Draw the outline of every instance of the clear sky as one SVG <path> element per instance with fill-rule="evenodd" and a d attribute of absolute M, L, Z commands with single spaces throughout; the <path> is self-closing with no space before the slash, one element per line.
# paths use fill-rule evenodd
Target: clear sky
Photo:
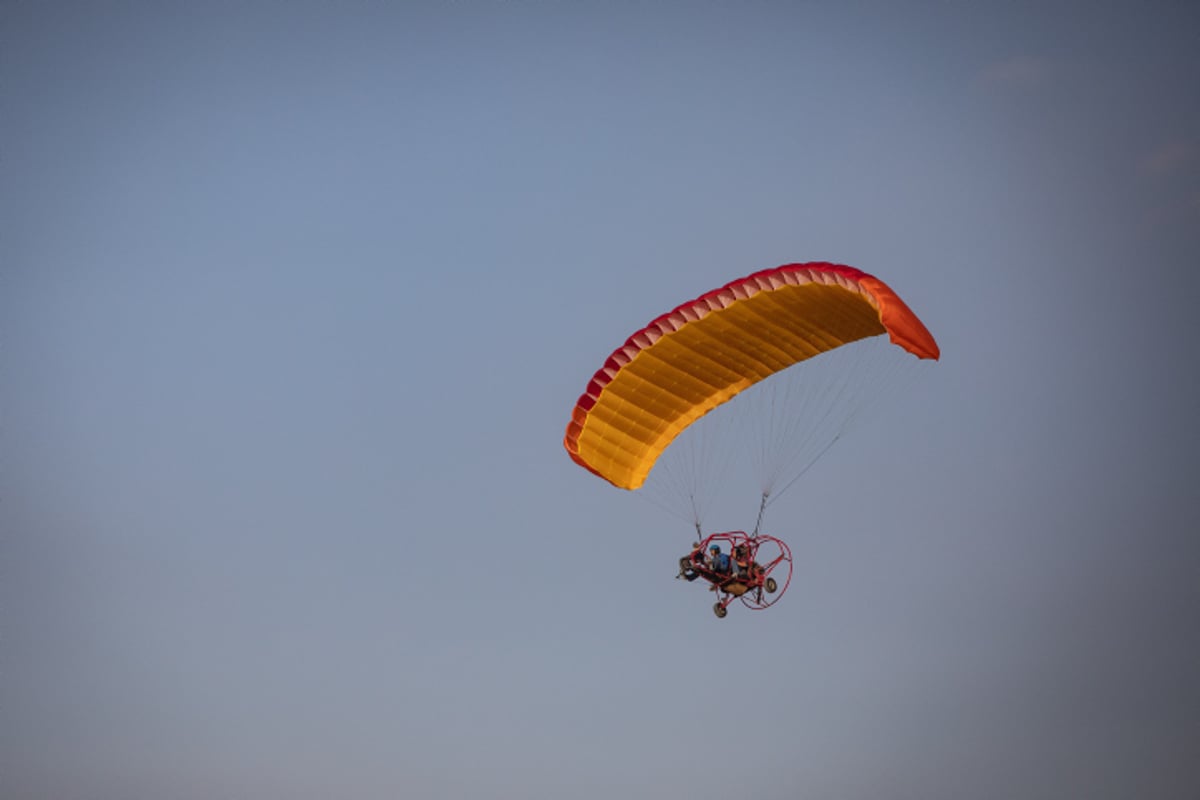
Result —
<path fill-rule="evenodd" d="M 1200 285 L 1200 17 L 1193 3 L 490 2 L 0 3 L 0 794 L 11 800 L 430 798 L 1060 798 L 1192 800 L 1200 794 L 1200 424 L 1200 353 L 1191 326 Z M 626 335 L 676 304 L 757 269 L 811 259 L 850 264 L 882 277 L 923 317 L 944 356 L 836 446 L 769 513 L 798 558 L 794 584 L 774 609 L 713 617 L 709 593 L 671 579 L 693 532 L 676 519 L 574 466 L 560 444 L 570 410 L 593 370 Z"/>

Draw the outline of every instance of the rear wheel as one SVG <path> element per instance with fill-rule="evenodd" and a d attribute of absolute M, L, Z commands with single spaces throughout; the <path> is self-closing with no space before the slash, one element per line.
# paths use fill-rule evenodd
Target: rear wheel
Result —
<path fill-rule="evenodd" d="M 724 618 L 727 614 L 727 608 L 719 602 L 713 605 L 714 614 L 719 618 Z"/>
<path fill-rule="evenodd" d="M 774 593 L 777 589 L 777 583 L 774 578 L 768 577 L 765 582 L 764 585 L 765 590 L 769 593 Z"/>

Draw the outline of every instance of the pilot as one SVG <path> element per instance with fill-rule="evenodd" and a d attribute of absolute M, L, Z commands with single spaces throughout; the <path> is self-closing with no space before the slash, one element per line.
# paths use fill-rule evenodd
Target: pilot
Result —
<path fill-rule="evenodd" d="M 710 553 L 708 563 L 713 572 L 724 575 L 730 573 L 730 560 L 728 555 L 723 553 L 719 545 L 714 544 L 709 548 Z"/>

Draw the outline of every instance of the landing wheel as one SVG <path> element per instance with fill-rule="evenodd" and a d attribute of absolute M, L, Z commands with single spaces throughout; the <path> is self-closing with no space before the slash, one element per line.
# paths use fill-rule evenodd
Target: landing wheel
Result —
<path fill-rule="evenodd" d="M 777 589 L 777 583 L 775 579 L 771 577 L 768 577 L 765 582 L 764 585 L 765 590 L 769 593 L 774 593 Z"/>
<path fill-rule="evenodd" d="M 719 602 L 713 605 L 714 614 L 719 618 L 724 618 L 727 614 L 727 608 Z"/>

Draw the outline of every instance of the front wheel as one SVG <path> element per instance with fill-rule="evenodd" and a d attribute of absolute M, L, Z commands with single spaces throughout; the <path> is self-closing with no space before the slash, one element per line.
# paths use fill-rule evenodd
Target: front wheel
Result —
<path fill-rule="evenodd" d="M 727 608 L 719 602 L 713 605 L 714 614 L 719 618 L 724 618 L 727 614 Z"/>

